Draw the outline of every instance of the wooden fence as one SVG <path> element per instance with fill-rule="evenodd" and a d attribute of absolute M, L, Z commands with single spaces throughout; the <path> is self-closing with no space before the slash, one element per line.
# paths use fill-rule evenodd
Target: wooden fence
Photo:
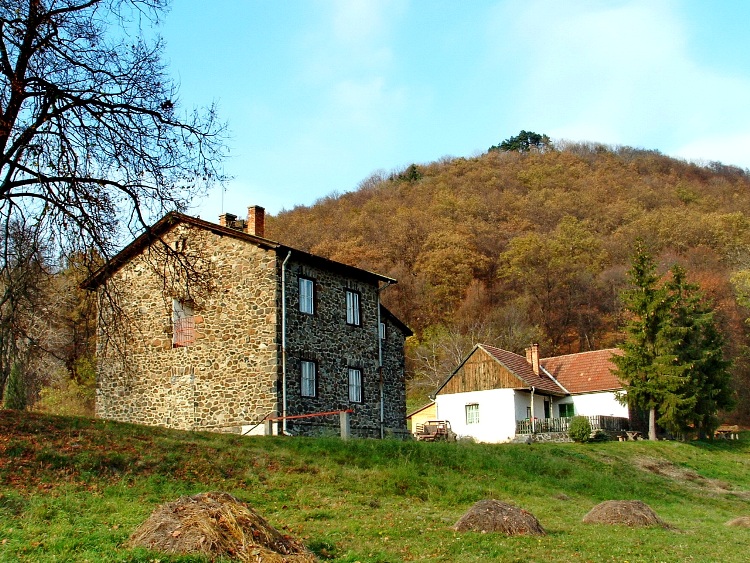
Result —
<path fill-rule="evenodd" d="M 532 432 L 532 421 L 528 419 L 516 421 L 516 434 L 550 433 L 555 432 L 567 432 L 571 421 L 573 417 L 567 417 L 563 418 L 556 418 L 538 419 L 534 420 Z M 596 415 L 586 417 L 589 421 L 591 425 L 592 431 L 601 430 L 616 432 L 624 431 L 629 429 L 628 419 L 623 417 L 617 417 Z"/>

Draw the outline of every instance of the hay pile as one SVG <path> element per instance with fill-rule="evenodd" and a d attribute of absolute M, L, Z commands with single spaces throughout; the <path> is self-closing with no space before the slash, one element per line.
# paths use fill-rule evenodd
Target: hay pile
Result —
<path fill-rule="evenodd" d="M 734 519 L 727 522 L 726 523 L 727 526 L 735 527 L 750 528 L 750 517 L 746 516 L 742 516 L 744 517 L 739 517 Z"/>
<path fill-rule="evenodd" d="M 608 524 L 620 524 L 634 527 L 657 526 L 668 528 L 669 526 L 657 516 L 655 512 L 646 504 L 641 501 L 636 500 L 628 501 L 616 501 L 612 500 L 603 502 L 596 506 L 587 514 L 583 518 L 583 523 Z"/>
<path fill-rule="evenodd" d="M 129 542 L 129 547 L 142 547 L 166 553 L 203 554 L 213 559 L 223 555 L 245 561 L 272 563 L 301 563 L 316 562 L 315 557 L 302 545 L 290 537 L 282 534 L 251 508 L 227 493 L 209 492 L 180 498 L 176 501 L 159 506 L 151 515 L 131 536 Z"/>
<path fill-rule="evenodd" d="M 545 531 L 535 517 L 527 511 L 506 503 L 490 499 L 478 501 L 454 524 L 453 529 L 460 532 L 470 531 L 485 532 L 500 532 L 509 536 L 518 535 L 546 535 Z"/>

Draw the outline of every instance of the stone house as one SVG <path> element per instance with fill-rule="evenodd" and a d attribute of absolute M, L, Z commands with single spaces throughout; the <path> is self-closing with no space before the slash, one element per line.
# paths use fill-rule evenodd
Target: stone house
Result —
<path fill-rule="evenodd" d="M 512 441 L 518 434 L 565 432 L 569 418 L 577 415 L 586 416 L 607 430 L 623 430 L 628 426 L 628 409 L 617 401 L 616 394 L 622 391 L 622 385 L 611 371 L 614 367 L 610 357 L 621 352 L 615 348 L 540 359 L 538 344 L 526 349 L 526 357 L 485 344 L 478 344 L 436 391 L 437 419 L 450 421 L 453 431 L 460 436 L 472 437 L 478 441 L 494 443 Z"/>
<path fill-rule="evenodd" d="M 174 212 L 166 215 L 86 281 L 86 287 L 108 297 L 98 332 L 96 414 L 102 418 L 181 429 L 263 434 L 266 420 L 274 419 L 273 433 L 310 435 L 339 432 L 339 411 L 350 411 L 351 435 L 365 437 L 408 436 L 405 418 L 404 341 L 412 332 L 380 303 L 380 293 L 396 280 L 264 239 L 264 209 L 251 206 L 246 221 L 230 214 L 222 215 L 218 224 Z M 126 322 L 107 322 L 116 314 Z"/>

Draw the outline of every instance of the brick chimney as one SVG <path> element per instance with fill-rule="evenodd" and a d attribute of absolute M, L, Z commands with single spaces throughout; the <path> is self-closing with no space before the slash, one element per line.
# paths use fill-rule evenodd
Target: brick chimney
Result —
<path fill-rule="evenodd" d="M 541 374 L 540 373 L 539 350 L 539 343 L 534 343 L 528 348 L 526 348 L 526 357 L 527 361 L 531 364 L 533 372 L 537 375 Z"/>
<path fill-rule="evenodd" d="M 233 223 L 236 219 L 236 215 L 227 213 L 220 215 L 219 220 L 220 226 L 227 227 L 232 227 Z"/>
<path fill-rule="evenodd" d="M 260 237 L 264 237 L 265 227 L 265 208 L 258 206 L 248 206 L 247 223 L 247 234 L 254 235 Z"/>

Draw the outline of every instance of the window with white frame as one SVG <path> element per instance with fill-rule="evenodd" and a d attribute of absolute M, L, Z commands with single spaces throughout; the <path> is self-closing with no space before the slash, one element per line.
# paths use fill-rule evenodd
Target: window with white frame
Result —
<path fill-rule="evenodd" d="M 479 424 L 479 404 L 475 403 L 465 405 L 466 423 L 467 425 L 472 424 Z"/>
<path fill-rule="evenodd" d="M 299 277 L 299 310 L 304 313 L 310 314 L 314 314 L 314 281 L 307 278 Z"/>
<path fill-rule="evenodd" d="M 360 319 L 360 296 L 358 292 L 350 290 L 346 290 L 346 320 L 347 324 L 358 326 L 361 324 Z"/>
<path fill-rule="evenodd" d="M 317 366 L 316 362 L 307 360 L 301 360 L 301 395 L 304 397 L 316 397 L 317 381 Z"/>
<path fill-rule="evenodd" d="M 386 324 L 383 322 L 381 322 L 379 328 L 379 335 L 381 340 L 386 340 Z"/>
<path fill-rule="evenodd" d="M 195 333 L 194 312 L 191 306 L 187 303 L 178 299 L 173 299 L 172 323 L 173 325 L 172 341 L 173 348 L 185 347 L 193 345 L 195 338 Z"/>
<path fill-rule="evenodd" d="M 349 402 L 362 403 L 362 371 L 357 368 L 348 368 L 348 378 Z"/>

